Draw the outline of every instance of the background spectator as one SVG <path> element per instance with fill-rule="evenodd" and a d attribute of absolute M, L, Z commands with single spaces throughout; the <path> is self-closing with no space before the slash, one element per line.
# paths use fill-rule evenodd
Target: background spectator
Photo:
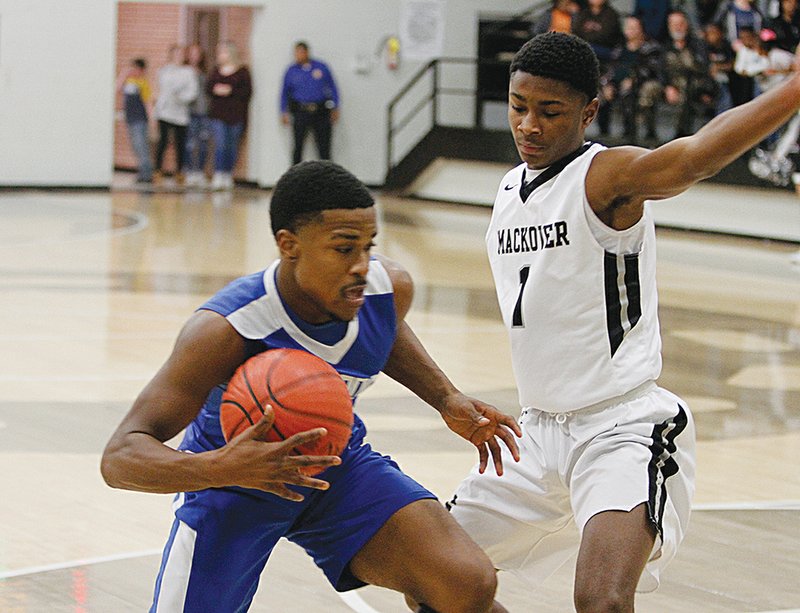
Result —
<path fill-rule="evenodd" d="M 620 14 L 605 0 L 588 0 L 588 5 L 577 12 L 572 21 L 572 32 L 588 42 L 601 62 L 601 73 L 604 62 L 610 61 L 612 50 L 623 43 L 623 36 L 620 24 Z"/>
<path fill-rule="evenodd" d="M 719 9 L 720 0 L 695 0 L 696 6 L 697 6 L 698 18 L 702 28 L 704 29 L 706 25 L 713 23 L 714 17 Z"/>
<path fill-rule="evenodd" d="M 768 91 L 789 77 L 797 68 L 795 54 L 779 46 L 776 33 L 769 28 L 762 28 L 759 34 L 761 52 L 766 54 L 768 61 L 768 66 L 756 78 L 761 92 Z"/>
<path fill-rule="evenodd" d="M 767 26 L 771 30 L 775 32 L 776 36 L 775 43 L 778 47 L 787 51 L 794 52 L 800 40 L 800 13 L 797 0 L 781 0 L 780 5 L 780 14 L 776 17 L 769 20 Z"/>
<path fill-rule="evenodd" d="M 671 0 L 670 5 L 670 12 L 680 12 L 684 14 L 690 26 L 691 33 L 698 36 L 702 30 L 702 23 L 699 17 L 699 11 L 696 0 Z M 668 24 L 668 34 L 669 32 L 669 22 Z"/>
<path fill-rule="evenodd" d="M 711 23 L 704 27 L 704 36 L 709 64 L 709 74 L 716 84 L 717 88 L 716 95 L 715 114 L 719 114 L 732 107 L 731 95 L 729 87 L 730 73 L 732 72 L 735 54 L 729 42 L 724 37 L 721 29 L 717 24 Z"/>
<path fill-rule="evenodd" d="M 767 52 L 761 45 L 758 34 L 748 27 L 744 27 L 740 31 L 739 47 L 736 51 L 734 66 L 734 71 L 736 74 L 744 77 L 753 78 L 767 68 L 768 64 Z M 760 91 L 756 86 L 753 93 L 754 98 Z"/>
<path fill-rule="evenodd" d="M 737 54 L 734 67 L 734 71 L 754 78 L 756 84 L 755 95 L 758 95 L 776 86 L 795 70 L 795 55 L 775 45 L 776 37 L 774 31 L 764 28 L 756 35 L 747 31 L 742 31 L 743 41 L 747 44 Z M 775 144 L 781 134 L 781 130 L 777 130 L 762 141 L 761 146 L 766 148 Z"/>
<path fill-rule="evenodd" d="M 197 81 L 193 70 L 185 64 L 185 47 L 176 44 L 169 49 L 168 63 L 158 71 L 158 96 L 155 106 L 155 115 L 158 120 L 159 130 L 159 140 L 156 153 L 156 171 L 153 178 L 159 182 L 163 173 L 163 159 L 171 133 L 176 156 L 176 182 L 181 186 L 184 181 L 183 169 L 186 143 L 186 133 L 190 118 L 189 105 L 198 96 Z"/>
<path fill-rule="evenodd" d="M 572 32 L 587 41 L 595 52 L 600 64 L 600 74 L 607 72 L 614 49 L 622 45 L 624 40 L 620 23 L 620 16 L 616 10 L 608 4 L 607 0 L 588 0 L 588 5 L 577 12 L 572 21 Z M 609 130 L 611 108 L 608 104 L 603 104 L 601 99 L 601 105 L 598 111 L 597 119 L 601 134 L 607 134 Z"/>
<path fill-rule="evenodd" d="M 216 55 L 217 64 L 207 81 L 206 90 L 210 97 L 209 115 L 215 147 L 214 164 L 214 174 L 212 180 L 212 190 L 228 190 L 233 188 L 233 171 L 238 155 L 240 142 L 246 128 L 249 102 L 252 94 L 252 83 L 249 70 L 241 61 L 238 49 L 234 43 L 229 41 L 218 44 Z"/>
<path fill-rule="evenodd" d="M 532 36 L 549 31 L 556 31 L 566 33 L 572 32 L 572 21 L 574 16 L 580 9 L 580 5 L 574 0 L 554 0 L 552 7 L 545 12 L 534 24 L 531 30 Z"/>
<path fill-rule="evenodd" d="M 713 22 L 719 24 L 726 38 L 731 44 L 736 54 L 744 46 L 741 40 L 741 31 L 756 32 L 761 30 L 763 18 L 759 11 L 753 6 L 751 0 L 727 0 L 721 4 Z M 752 99 L 755 95 L 753 78 L 734 70 L 729 76 L 729 86 L 733 106 L 738 106 Z"/>
<path fill-rule="evenodd" d="M 146 61 L 140 57 L 132 61 L 129 68 L 121 73 L 117 81 L 117 89 L 123 96 L 123 103 L 126 125 L 131 146 L 138 160 L 137 177 L 137 183 L 151 183 L 153 176 L 153 166 L 150 147 L 148 126 L 149 116 L 148 109 L 151 99 L 151 89 L 145 75 L 146 71 Z"/>
<path fill-rule="evenodd" d="M 284 76 L 280 104 L 281 115 L 284 126 L 292 123 L 294 140 L 293 164 L 301 162 L 304 142 L 309 129 L 313 132 L 320 159 L 330 159 L 330 150 L 332 126 L 339 118 L 339 98 L 337 88 L 332 74 L 326 63 L 311 58 L 307 43 L 300 41 L 295 44 L 294 52 L 295 62 L 287 68 Z"/>
<path fill-rule="evenodd" d="M 667 16 L 670 9 L 670 0 L 636 0 L 634 6 L 633 14 L 640 19 L 646 35 L 649 39 L 659 42 L 665 42 L 667 35 Z"/>
<path fill-rule="evenodd" d="M 206 90 L 207 70 L 205 52 L 201 46 L 197 44 L 188 46 L 187 55 L 188 64 L 194 71 L 198 86 L 198 95 L 189 107 L 190 117 L 187 133 L 185 158 L 186 164 L 186 185 L 202 187 L 206 185 L 206 178 L 204 172 L 206 164 L 209 144 L 211 136 L 208 108 L 209 102 Z"/>
<path fill-rule="evenodd" d="M 646 129 L 646 139 L 651 140 L 656 139 L 656 106 L 663 94 L 663 54 L 661 46 L 656 42 L 647 38 L 641 21 L 638 17 L 632 15 L 625 18 L 623 28 L 625 44 L 614 53 L 608 73 L 602 78 L 604 96 L 609 102 L 618 101 L 623 117 L 624 137 L 631 143 L 638 143 L 637 124 L 637 117 L 641 115 Z"/>
<path fill-rule="evenodd" d="M 669 40 L 664 50 L 665 70 L 666 78 L 664 92 L 665 101 L 670 105 L 677 107 L 678 111 L 674 138 L 686 136 L 694 133 L 694 123 L 697 115 L 713 114 L 715 86 L 710 76 L 707 53 L 703 41 L 693 35 L 687 15 L 680 11 L 672 11 L 668 17 Z"/>
<path fill-rule="evenodd" d="M 712 22 L 719 24 L 725 36 L 731 43 L 735 51 L 738 51 L 741 29 L 747 28 L 756 33 L 762 28 L 763 16 L 753 4 L 751 0 L 724 0 L 719 6 Z"/>

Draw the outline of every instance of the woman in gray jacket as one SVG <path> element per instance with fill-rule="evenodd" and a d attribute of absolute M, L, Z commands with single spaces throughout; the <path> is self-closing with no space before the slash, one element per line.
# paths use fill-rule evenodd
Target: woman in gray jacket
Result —
<path fill-rule="evenodd" d="M 162 176 L 163 157 L 169 141 L 169 136 L 172 132 L 176 158 L 176 182 L 181 186 L 185 180 L 182 172 L 186 142 L 186 133 L 190 118 L 190 105 L 198 96 L 198 83 L 194 70 L 186 64 L 186 53 L 184 46 L 174 45 L 169 50 L 169 62 L 158 71 L 158 92 L 155 108 L 155 114 L 159 128 L 159 140 L 156 152 L 156 170 L 153 181 L 159 182 Z"/>

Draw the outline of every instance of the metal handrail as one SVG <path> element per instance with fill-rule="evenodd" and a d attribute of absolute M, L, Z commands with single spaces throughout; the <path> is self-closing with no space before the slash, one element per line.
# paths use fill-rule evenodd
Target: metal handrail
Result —
<path fill-rule="evenodd" d="M 390 101 L 387 108 L 387 135 L 386 172 L 388 177 L 393 167 L 394 136 L 409 124 L 426 106 L 431 105 L 432 115 L 432 127 L 437 127 L 438 111 L 438 98 L 440 94 L 458 94 L 475 95 L 475 89 L 459 88 L 444 88 L 439 85 L 441 64 L 478 64 L 479 60 L 472 58 L 460 58 L 453 57 L 434 59 L 421 67 L 401 90 Z M 432 85 L 430 93 L 424 97 L 395 124 L 395 109 L 398 104 L 419 81 L 430 73 L 432 77 Z"/>
<path fill-rule="evenodd" d="M 483 58 L 450 58 L 432 59 L 418 70 L 404 87 L 399 90 L 389 103 L 387 109 L 387 124 L 386 175 L 387 179 L 391 174 L 394 166 L 392 161 L 394 152 L 396 134 L 407 126 L 424 108 L 430 104 L 432 114 L 431 121 L 433 129 L 438 126 L 438 99 L 441 94 L 468 94 L 476 96 L 480 95 L 477 90 L 472 90 L 453 88 L 443 88 L 439 86 L 440 68 L 443 64 L 452 63 L 472 64 L 478 67 L 489 61 Z M 432 85 L 430 93 L 422 99 L 402 118 L 395 125 L 395 114 L 397 105 L 409 92 L 415 85 L 429 73 L 432 74 Z M 505 18 L 496 25 L 494 32 L 498 32 L 508 25 L 527 18 L 533 15 L 542 13 L 551 6 L 550 0 L 537 0 L 531 6 L 510 17 Z M 473 127 L 479 123 L 478 111 L 476 110 Z"/>

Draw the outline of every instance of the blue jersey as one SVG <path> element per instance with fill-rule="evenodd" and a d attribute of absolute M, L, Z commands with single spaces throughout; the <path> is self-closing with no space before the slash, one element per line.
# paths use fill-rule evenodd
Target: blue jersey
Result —
<path fill-rule="evenodd" d="M 327 344 L 311 336 L 283 302 L 278 292 L 275 277 L 279 261 L 274 262 L 267 270 L 236 279 L 200 307 L 223 315 L 239 334 L 249 341 L 249 351 L 253 355 L 272 348 L 293 348 L 307 351 L 325 360 L 338 371 L 347 385 L 354 402 L 359 394 L 371 384 L 385 365 L 395 340 L 397 326 L 392 283 L 386 270 L 376 259 L 370 261 L 364 302 L 356 318 L 343 324 L 343 336 L 331 344 Z M 221 398 L 226 386 L 226 382 L 215 387 L 209 394 L 200 412 L 187 429 L 180 450 L 200 452 L 218 448 L 225 444 L 219 421 L 219 410 Z M 365 433 L 363 422 L 356 415 L 350 444 L 362 440 Z"/>
<path fill-rule="evenodd" d="M 421 499 L 435 499 L 435 495 L 403 473 L 390 457 L 375 451 L 364 440 L 364 423 L 356 416 L 350 443 L 341 455 L 341 464 L 327 469 L 317 476 L 331 484 L 327 491 L 289 486 L 306 497 L 300 502 L 289 501 L 267 492 L 239 487 L 215 488 L 179 493 L 173 506 L 175 519 L 162 559 L 150 613 L 161 611 L 246 611 L 255 593 L 259 578 L 275 544 L 283 537 L 301 546 L 314 560 L 338 592 L 362 587 L 364 583 L 350 571 L 350 561 L 396 512 Z M 397 325 L 392 283 L 386 270 L 377 260 L 370 261 L 364 302 L 355 320 L 314 327 L 301 321 L 282 301 L 275 284 L 277 262 L 264 271 L 235 280 L 200 308 L 220 313 L 247 341 L 252 355 L 271 348 L 287 347 L 309 351 L 331 364 L 347 383 L 354 400 L 375 378 L 385 365 L 395 340 Z M 219 406 L 225 383 L 212 390 L 195 420 L 188 426 L 181 449 L 196 453 L 224 446 L 219 423 Z"/>
<path fill-rule="evenodd" d="M 282 113 L 290 110 L 290 102 L 324 104 L 329 101 L 333 109 L 339 104 L 337 88 L 331 72 L 326 64 L 317 60 L 311 60 L 303 65 L 294 64 L 289 67 L 284 76 L 280 105 Z"/>

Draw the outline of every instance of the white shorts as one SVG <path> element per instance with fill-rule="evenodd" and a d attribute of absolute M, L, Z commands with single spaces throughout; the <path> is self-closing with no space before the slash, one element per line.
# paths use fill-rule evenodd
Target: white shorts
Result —
<path fill-rule="evenodd" d="M 510 571 L 534 585 L 539 585 L 577 552 L 580 534 L 589 519 L 599 512 L 611 510 L 628 511 L 645 502 L 658 534 L 651 556 L 636 590 L 646 592 L 658 588 L 659 573 L 674 556 L 688 526 L 695 476 L 695 436 L 693 419 L 683 400 L 651 382 L 599 408 L 559 414 L 525 409 L 519 420 L 524 436 L 518 440 L 521 460 L 516 464 L 503 446 L 504 476 L 498 477 L 490 467 L 482 476 L 475 467 L 459 486 L 448 507 L 455 518 L 487 553 L 498 569 Z"/>

